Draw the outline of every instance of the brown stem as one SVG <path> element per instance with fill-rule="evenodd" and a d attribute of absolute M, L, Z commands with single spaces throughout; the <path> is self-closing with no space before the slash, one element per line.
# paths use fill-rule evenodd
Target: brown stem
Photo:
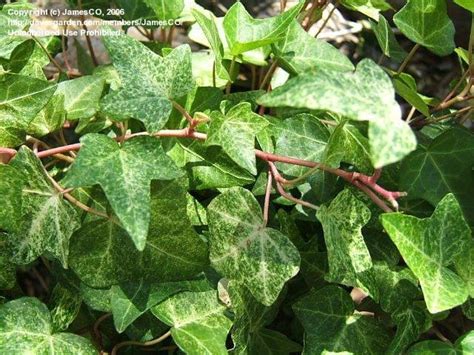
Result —
<path fill-rule="evenodd" d="M 61 38 L 62 52 L 64 62 L 66 67 L 68 71 L 69 72 L 73 71 L 73 70 L 70 64 L 67 52 L 66 45 L 66 36 L 63 35 Z M 66 32 L 68 28 L 68 27 L 66 24 L 65 29 Z"/>
<path fill-rule="evenodd" d="M 419 44 L 415 44 L 402 63 L 397 71 L 397 74 L 401 74 L 404 70 L 414 55 L 417 50 L 418 50 L 420 46 Z"/>
<path fill-rule="evenodd" d="M 150 341 L 144 342 L 133 341 L 133 340 L 121 342 L 114 346 L 112 350 L 111 355 L 116 355 L 119 349 L 126 346 L 134 345 L 138 346 L 147 347 L 155 345 L 163 341 L 172 335 L 170 330 L 159 337 Z"/>
<path fill-rule="evenodd" d="M 264 203 L 263 218 L 263 225 L 266 227 L 269 219 L 269 211 L 270 199 L 272 188 L 272 173 L 270 169 L 269 169 L 267 173 L 268 176 L 267 181 Z"/>
<path fill-rule="evenodd" d="M 43 45 L 40 40 L 39 40 L 33 35 L 30 36 L 34 39 L 34 40 L 41 48 L 44 51 L 48 58 L 52 63 L 59 71 L 61 74 L 63 71 L 63 70 L 56 60 L 55 60 L 49 52 Z"/>
<path fill-rule="evenodd" d="M 98 318 L 95 322 L 93 326 L 93 333 L 96 340 L 101 350 L 102 350 L 103 346 L 102 342 L 102 338 L 99 327 L 102 322 L 112 316 L 112 314 L 110 313 L 106 313 Z"/>
<path fill-rule="evenodd" d="M 179 111 L 186 119 L 190 125 L 192 125 L 194 120 L 193 119 L 191 116 L 181 105 L 174 101 L 172 101 L 172 103 L 173 107 Z"/>
<path fill-rule="evenodd" d="M 263 79 L 260 86 L 260 90 L 264 90 L 271 79 L 278 66 L 278 59 L 275 59 L 270 67 L 267 71 L 264 78 Z"/>
<path fill-rule="evenodd" d="M 333 7 L 325 20 L 317 32 L 314 37 L 317 38 L 320 34 L 329 21 L 333 14 L 336 9 L 337 6 L 339 1 L 336 1 Z"/>

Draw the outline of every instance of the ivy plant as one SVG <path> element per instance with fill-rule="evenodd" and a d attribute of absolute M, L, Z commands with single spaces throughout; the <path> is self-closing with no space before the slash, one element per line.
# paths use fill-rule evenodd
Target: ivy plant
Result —
<path fill-rule="evenodd" d="M 244 354 L 474 354 L 474 136 L 473 130 L 474 24 L 465 49 L 455 43 L 456 28 L 447 11 L 449 4 L 473 18 L 472 1 L 410 0 L 397 9 L 384 0 L 282 1 L 274 16 L 257 16 L 246 2 L 206 8 L 190 0 L 68 1 L 70 9 L 103 9 L 101 45 L 87 36 L 70 38 L 15 35 L 14 31 L 32 29 L 34 5 L 22 0 L 0 6 L 0 354 L 129 354 L 133 353 Z M 328 24 L 321 14 L 338 11 L 364 24 L 355 53 L 338 48 L 342 40 L 328 42 L 318 37 Z M 417 83 L 430 81 L 415 69 L 420 57 L 456 63 L 439 95 L 418 90 Z M 122 28 L 110 25 L 109 20 L 125 20 Z M 315 37 L 311 29 L 314 24 L 320 27 Z"/>

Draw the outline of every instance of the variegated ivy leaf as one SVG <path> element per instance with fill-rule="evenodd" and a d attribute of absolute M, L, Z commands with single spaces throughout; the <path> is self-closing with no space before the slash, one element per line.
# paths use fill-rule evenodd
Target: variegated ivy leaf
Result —
<path fill-rule="evenodd" d="M 14 74 L 0 75 L 0 146 L 9 147 L 15 146 L 20 144 L 24 141 L 29 124 L 47 103 L 56 90 L 56 86 L 46 81 L 24 76 Z"/>
<path fill-rule="evenodd" d="M 330 281 L 350 286 L 361 287 L 372 295 L 375 299 L 379 298 L 375 287 L 376 281 L 372 260 L 361 231 L 363 226 L 369 221 L 371 213 L 364 203 L 354 196 L 350 190 L 345 189 L 335 197 L 328 206 L 321 206 L 317 213 L 317 217 L 323 226 L 325 242 L 328 254 L 329 268 L 329 272 L 325 279 Z"/>
<path fill-rule="evenodd" d="M 208 205 L 208 220 L 210 232 L 210 257 L 212 266 L 225 277 L 231 280 L 234 279 L 245 284 L 256 299 L 265 305 L 271 305 L 278 297 L 286 281 L 295 276 L 299 269 L 300 256 L 296 248 L 285 235 L 274 229 L 264 227 L 261 208 L 251 192 L 242 188 L 231 188 L 216 198 Z"/>
<path fill-rule="evenodd" d="M 380 15 L 377 23 L 370 21 L 373 30 L 379 45 L 384 55 L 393 59 L 396 61 L 401 62 L 403 61 L 407 54 L 400 46 L 390 25 L 384 16 Z"/>
<path fill-rule="evenodd" d="M 98 134 L 90 134 L 81 138 L 82 147 L 75 161 L 64 179 L 63 184 L 68 187 L 75 187 L 90 186 L 98 184 L 102 187 L 112 207 L 125 228 L 133 240 L 138 250 L 142 251 L 145 246 L 150 218 L 150 180 L 170 180 L 182 176 L 183 172 L 179 169 L 165 153 L 158 140 L 151 137 L 138 137 L 127 141 L 121 146 L 114 140 L 104 135 Z"/>
<path fill-rule="evenodd" d="M 224 27 L 225 33 L 231 54 L 235 56 L 248 51 L 274 43 L 283 38 L 288 27 L 299 13 L 305 1 L 300 1 L 297 5 L 278 16 L 265 19 L 253 19 L 251 15 L 247 12 L 243 4 L 238 1 L 229 9 L 224 18 Z"/>
<path fill-rule="evenodd" d="M 470 331 L 462 336 L 453 344 L 448 342 L 444 342 L 439 340 L 426 340 L 415 344 L 408 350 L 407 355 L 420 355 L 431 354 L 462 355 L 466 355 L 474 353 L 474 331 Z"/>
<path fill-rule="evenodd" d="M 436 54 L 442 56 L 448 55 L 453 52 L 455 45 L 454 40 L 455 28 L 447 13 L 446 0 L 408 0 L 406 5 L 394 16 L 394 21 L 396 25 L 402 33 L 414 42 L 420 44 Z"/>
<path fill-rule="evenodd" d="M 305 330 L 303 355 L 327 353 L 327 352 L 336 353 L 346 352 L 356 354 L 383 354 L 390 340 L 388 332 L 372 317 L 359 314 L 355 311 L 354 304 L 349 294 L 341 288 L 336 286 L 327 286 L 319 290 L 314 289 L 293 305 L 293 309 Z"/>
<path fill-rule="evenodd" d="M 6 233 L 0 232 L 0 290 L 5 289 L 9 289 L 14 287 L 16 281 L 15 266 L 10 262 L 10 258 L 11 252 L 7 240 L 8 236 Z"/>
<path fill-rule="evenodd" d="M 149 132 L 156 131 L 162 128 L 166 123 L 172 110 L 172 105 L 171 101 L 187 94 L 194 88 L 191 65 L 191 52 L 188 45 L 183 45 L 173 50 L 165 58 L 161 57 L 136 40 L 124 34 L 117 34 L 103 37 L 105 45 L 120 76 L 123 85 L 119 90 L 111 92 L 101 100 L 101 110 L 115 119 L 120 120 L 127 119 L 131 117 L 142 121 Z"/>
<path fill-rule="evenodd" d="M 384 11 L 388 10 L 392 8 L 389 3 L 385 0 L 342 0 L 341 3 L 346 7 L 352 10 L 358 11 L 375 20 L 378 20 L 380 16 L 380 11 Z"/>
<path fill-rule="evenodd" d="M 263 96 L 257 101 L 261 104 L 270 107 L 285 107 L 304 108 L 316 110 L 325 110 L 339 114 L 356 121 L 369 121 L 369 138 L 371 159 L 374 166 L 378 168 L 400 160 L 416 148 L 416 141 L 415 136 L 407 123 L 401 120 L 401 110 L 395 99 L 395 93 L 389 77 L 382 69 L 369 59 L 364 59 L 358 64 L 355 72 L 347 73 L 342 73 L 335 71 L 322 70 L 316 73 L 295 77 L 282 86 Z"/>
<path fill-rule="evenodd" d="M 64 81 L 58 84 L 57 94 L 63 94 L 65 99 L 64 106 L 68 120 L 76 120 L 89 118 L 95 115 L 99 108 L 99 101 L 103 91 L 105 82 L 104 79 L 99 76 L 85 76 L 75 79 Z"/>
<path fill-rule="evenodd" d="M 51 311 L 51 323 L 53 332 L 62 331 L 66 330 L 73 321 L 74 321 L 78 314 L 82 303 L 82 297 L 76 291 L 63 286 L 59 283 L 53 288 L 50 301 L 49 302 L 49 307 Z"/>
<path fill-rule="evenodd" d="M 436 313 L 453 308 L 465 302 L 469 293 L 469 284 L 474 281 L 463 279 L 463 275 L 470 274 L 465 271 L 472 269 L 473 265 L 462 258 L 464 252 L 474 248 L 474 243 L 472 239 L 470 229 L 463 217 L 462 212 L 458 203 L 452 194 L 448 194 L 440 201 L 431 217 L 423 219 L 399 213 L 381 214 L 381 222 L 400 252 L 407 264 L 420 281 L 421 286 L 428 309 L 432 313 Z"/>
<path fill-rule="evenodd" d="M 31 23 L 31 14 L 27 11 L 32 11 L 36 8 L 33 4 L 22 2 L 20 3 L 4 4 L 0 12 L 0 58 L 9 59 L 11 54 L 16 47 L 30 38 L 23 36 L 16 32 L 28 29 Z"/>
<path fill-rule="evenodd" d="M 14 207 L 20 211 L 21 217 L 20 222 L 10 226 L 8 239 L 12 250 L 12 261 L 18 264 L 26 264 L 33 261 L 45 252 L 57 258 L 65 268 L 68 264 L 69 241 L 72 234 L 79 226 L 78 216 L 75 209 L 64 199 L 62 195 L 52 184 L 45 172 L 41 162 L 28 147 L 23 146 L 9 164 L 12 168 L 5 182 L 0 180 L 0 184 L 22 181 L 20 188 L 21 204 L 18 204 L 18 196 L 14 196 Z"/>
<path fill-rule="evenodd" d="M 0 164 L 0 202 L 2 207 L 0 210 L 0 229 L 10 231 L 18 229 L 21 224 L 21 220 L 22 188 L 25 183 L 25 178 L 15 167 L 8 165 Z"/>
<path fill-rule="evenodd" d="M 234 162 L 254 175 L 257 174 L 255 153 L 254 149 L 255 145 L 255 136 L 268 125 L 267 121 L 262 117 L 252 111 L 250 103 L 242 102 L 229 110 L 225 115 L 216 111 L 211 116 L 211 121 L 206 142 L 208 146 L 216 145 L 221 147 L 229 156 Z"/>
<path fill-rule="evenodd" d="M 134 282 L 126 283 L 112 286 L 110 293 L 111 311 L 113 315 L 115 328 L 120 333 L 122 332 L 139 317 L 155 305 L 164 301 L 173 295 L 185 291 L 207 291 L 211 289 L 210 284 L 204 279 L 177 282 L 159 283 L 151 283 L 147 282 L 142 279 L 139 283 Z"/>
<path fill-rule="evenodd" d="M 93 355 L 97 353 L 97 349 L 91 344 L 89 340 L 72 333 L 57 333 L 52 329 L 51 316 L 46 306 L 36 298 L 24 297 L 9 302 L 0 306 L 0 353 L 7 354 L 24 354 L 28 353 L 43 354 L 64 354 L 71 353 L 85 355 Z"/>
<path fill-rule="evenodd" d="M 139 252 L 134 246 L 132 241 L 124 229 L 119 226 L 113 219 L 101 219 L 86 223 L 75 233 L 72 240 L 70 261 L 71 267 L 83 282 L 90 286 L 98 288 L 105 288 L 118 284 L 130 282 L 136 282 L 141 279 L 151 283 L 188 280 L 203 271 L 208 265 L 208 249 L 206 243 L 194 230 L 186 214 L 187 199 L 185 190 L 181 182 L 175 181 L 157 181 L 152 184 L 151 199 L 147 206 L 151 211 L 150 227 L 143 252 Z"/>
<path fill-rule="evenodd" d="M 281 66 L 287 71 L 296 75 L 310 70 L 329 69 L 341 71 L 352 71 L 354 67 L 348 58 L 327 42 L 315 38 L 306 32 L 295 19 L 288 28 L 287 32 L 283 39 L 272 45 L 274 54 Z"/>
<path fill-rule="evenodd" d="M 162 321 L 172 327 L 171 332 L 174 341 L 185 353 L 193 355 L 208 354 L 224 355 L 228 353 L 226 346 L 226 341 L 227 335 L 232 325 L 231 320 L 224 314 L 226 307 L 218 302 L 216 290 L 202 292 L 185 292 L 179 293 L 152 308 L 152 313 Z"/>
<path fill-rule="evenodd" d="M 27 131 L 30 135 L 41 137 L 57 130 L 62 127 L 66 119 L 66 111 L 64 105 L 64 95 L 56 93 L 50 100 L 42 110 L 37 114 L 29 124 Z"/>

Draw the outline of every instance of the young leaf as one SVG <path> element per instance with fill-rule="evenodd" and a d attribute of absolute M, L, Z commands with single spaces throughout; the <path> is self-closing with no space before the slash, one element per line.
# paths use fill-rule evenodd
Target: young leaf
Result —
<path fill-rule="evenodd" d="M 51 316 L 46 306 L 36 298 L 24 297 L 8 302 L 0 307 L 0 353 L 11 354 L 29 353 L 34 349 L 35 353 L 41 354 L 52 353 L 71 353 L 89 355 L 97 354 L 95 347 L 87 339 L 71 333 L 55 333 L 52 327 L 51 320 Z"/>
<path fill-rule="evenodd" d="M 352 299 L 346 291 L 336 286 L 328 286 L 316 291 L 314 289 L 293 305 L 293 309 L 305 330 L 305 344 L 303 354 L 320 354 L 325 352 L 345 352 L 357 354 L 382 354 L 390 341 L 389 335 L 373 317 L 365 316 L 354 312 L 355 308 Z"/>
<path fill-rule="evenodd" d="M 393 82 L 396 93 L 403 97 L 406 101 L 412 105 L 419 111 L 428 117 L 430 115 L 428 106 L 425 102 L 420 94 L 418 93 L 415 79 L 410 75 L 405 73 L 401 73 L 393 76 Z"/>
<path fill-rule="evenodd" d="M 74 235 L 72 240 L 70 261 L 71 267 L 78 275 L 82 281 L 93 287 L 104 288 L 117 284 L 131 282 L 142 279 L 147 282 L 155 282 L 182 281 L 193 277 L 203 271 L 208 266 L 208 254 L 207 245 L 194 230 L 186 214 L 186 192 L 181 183 L 175 181 L 153 182 L 151 200 L 148 206 L 151 211 L 151 216 L 149 232 L 143 253 L 136 250 L 126 231 L 116 224 L 113 219 L 101 219 L 84 224 Z"/>
<path fill-rule="evenodd" d="M 132 238 L 138 250 L 142 251 L 145 247 L 150 217 L 150 180 L 170 180 L 182 176 L 183 173 L 164 152 L 159 141 L 151 137 L 139 137 L 126 141 L 121 148 L 118 143 L 104 135 L 96 134 L 89 134 L 81 138 L 82 147 L 77 158 L 67 174 L 63 182 L 66 187 L 74 187 L 91 186 L 97 183 L 102 187 L 112 207 L 127 231 Z"/>
<path fill-rule="evenodd" d="M 14 74 L 0 75 L 0 146 L 4 146 L 8 147 L 15 146 L 23 142 L 25 138 L 25 133 L 29 124 L 37 114 L 47 103 L 56 90 L 56 86 L 46 81 L 41 80 Z"/>
<path fill-rule="evenodd" d="M 308 34 L 295 19 L 288 28 L 286 35 L 282 40 L 272 45 L 274 54 L 278 61 L 285 70 L 293 74 L 301 74 L 307 71 L 323 69 L 343 71 L 349 71 L 354 70 L 354 67 L 348 58 L 331 45 Z"/>
<path fill-rule="evenodd" d="M 459 127 L 455 127 L 447 130 L 438 136 L 427 146 L 421 146 L 403 161 L 400 170 L 400 188 L 408 193 L 411 198 L 424 198 L 434 206 L 448 193 L 453 193 L 461 205 L 465 216 L 472 227 L 474 223 L 474 179 L 470 170 L 474 164 L 474 135 L 467 130 Z M 427 181 L 431 182 L 428 186 Z"/>
<path fill-rule="evenodd" d="M 345 73 L 323 70 L 315 74 L 301 75 L 290 80 L 284 85 L 263 96 L 258 100 L 261 105 L 272 107 L 291 107 L 330 111 L 358 121 L 369 121 L 369 139 L 372 163 L 376 167 L 381 167 L 400 160 L 416 148 L 416 139 L 410 128 L 401 118 L 401 110 L 395 99 L 394 91 L 390 79 L 383 70 L 370 60 L 364 59 L 359 63 L 355 72 Z"/>
<path fill-rule="evenodd" d="M 445 0 L 408 0 L 407 4 L 394 16 L 394 21 L 396 25 L 401 31 L 405 35 L 412 41 L 425 47 L 434 53 L 441 56 L 449 55 L 455 49 L 454 37 L 455 29 L 453 24 L 447 14 L 446 4 Z"/>
<path fill-rule="evenodd" d="M 46 251 L 57 258 L 65 268 L 68 264 L 69 242 L 71 235 L 79 226 L 78 216 L 75 210 L 54 187 L 47 176 L 41 162 L 29 148 L 23 146 L 9 164 L 15 169 L 10 170 L 11 175 L 5 181 L 18 181 L 18 176 L 23 182 L 21 186 L 21 205 L 16 205 L 18 201 L 16 196 L 15 208 L 19 209 L 21 214 L 21 222 L 18 227 L 10 230 L 9 240 L 12 250 L 12 261 L 18 264 L 29 264 Z"/>
<path fill-rule="evenodd" d="M 392 8 L 389 3 L 385 0 L 342 0 L 340 3 L 349 9 L 361 12 L 371 18 L 378 21 L 381 16 L 380 16 L 379 12 L 388 10 Z"/>
<path fill-rule="evenodd" d="M 216 291 L 215 290 L 203 292 L 183 292 L 174 296 L 152 308 L 152 313 L 162 321 L 171 326 L 171 335 L 178 346 L 187 354 L 227 354 L 226 343 L 227 335 L 232 325 L 232 321 L 224 315 L 225 307 L 218 302 Z"/>
<path fill-rule="evenodd" d="M 184 8 L 184 0 L 163 1 L 145 0 L 144 1 L 149 7 L 153 9 L 158 19 L 163 20 L 172 20 L 176 19 L 180 15 Z"/>
<path fill-rule="evenodd" d="M 210 255 L 211 263 L 215 269 L 228 279 L 234 279 L 245 284 L 256 299 L 265 305 L 271 305 L 277 298 L 286 281 L 295 276 L 299 269 L 300 259 L 298 251 L 288 238 L 275 229 L 264 227 L 261 209 L 251 192 L 242 188 L 232 188 L 215 198 L 208 207 L 208 218 L 210 233 Z"/>
<path fill-rule="evenodd" d="M 329 266 L 329 273 L 326 277 L 329 281 L 351 286 L 360 287 L 369 292 L 373 297 L 377 298 L 377 293 L 374 294 L 375 276 L 372 260 L 361 232 L 362 227 L 370 220 L 370 210 L 347 189 L 340 193 L 328 206 L 322 206 L 317 213 L 317 217 L 323 226 L 324 236 L 328 254 Z"/>
<path fill-rule="evenodd" d="M 393 59 L 398 62 L 402 62 L 407 54 L 401 47 L 396 39 L 392 29 L 387 21 L 384 16 L 380 15 L 377 23 L 370 21 L 373 30 L 379 45 L 384 55 Z"/>
<path fill-rule="evenodd" d="M 254 19 L 246 10 L 242 3 L 237 2 L 229 9 L 224 18 L 224 25 L 225 33 L 231 54 L 235 56 L 251 50 L 271 44 L 283 38 L 288 27 L 299 13 L 304 3 L 302 0 L 298 4 L 282 14 L 278 16 L 265 19 Z"/>
<path fill-rule="evenodd" d="M 105 45 L 120 76 L 123 86 L 117 91 L 113 91 L 103 98 L 101 104 L 101 110 L 115 119 L 120 120 L 127 119 L 131 117 L 142 121 L 149 132 L 157 131 L 165 125 L 172 110 L 171 100 L 184 96 L 191 91 L 194 86 L 191 68 L 191 52 L 189 46 L 183 45 L 175 49 L 164 58 L 157 55 L 135 39 L 123 34 L 117 34 L 103 37 Z"/>
<path fill-rule="evenodd" d="M 408 266 L 419 279 L 428 309 L 432 313 L 437 313 L 460 305 L 466 301 L 468 294 L 468 286 L 464 280 L 449 267 L 454 266 L 464 269 L 472 268 L 472 265 L 459 265 L 458 257 L 464 249 L 473 247 L 469 227 L 462 216 L 462 212 L 458 203 L 452 194 L 448 194 L 440 201 L 431 217 L 422 219 L 399 213 L 381 214 L 381 222 L 400 252 Z"/>
<path fill-rule="evenodd" d="M 255 152 L 254 150 L 256 134 L 266 127 L 268 124 L 265 119 L 256 113 L 252 112 L 250 103 L 243 102 L 231 108 L 225 115 L 216 111 L 211 116 L 211 122 L 206 143 L 209 146 L 215 145 L 221 146 L 233 161 L 243 168 L 247 170 L 253 175 L 257 175 Z"/>

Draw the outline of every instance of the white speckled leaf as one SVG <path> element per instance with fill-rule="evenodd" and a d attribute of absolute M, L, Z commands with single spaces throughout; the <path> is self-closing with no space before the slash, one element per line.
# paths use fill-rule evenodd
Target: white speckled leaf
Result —
<path fill-rule="evenodd" d="M 317 110 L 325 110 L 339 114 L 353 120 L 362 121 L 369 121 L 369 135 L 370 151 L 372 162 L 375 167 L 381 167 L 400 160 L 416 148 L 416 139 L 408 124 L 401 120 L 401 110 L 395 99 L 395 93 L 390 79 L 386 73 L 371 60 L 365 59 L 359 63 L 355 72 L 347 73 L 332 71 L 322 70 L 314 74 L 301 75 L 291 79 L 285 84 L 258 99 L 259 104 L 270 107 L 286 107 L 305 108 Z"/>
<path fill-rule="evenodd" d="M 126 141 L 121 148 L 118 143 L 112 139 L 100 134 L 89 134 L 81 138 L 82 147 L 77 158 L 63 181 L 64 186 L 73 187 L 91 186 L 98 183 L 103 189 L 112 207 L 139 250 L 144 250 L 150 218 L 150 180 L 170 180 L 182 176 L 183 173 L 164 152 L 159 141 L 151 137 L 139 137 Z"/>
<path fill-rule="evenodd" d="M 315 38 L 306 32 L 295 19 L 288 28 L 286 35 L 282 40 L 272 45 L 274 54 L 283 68 L 287 71 L 293 74 L 301 74 L 305 71 L 323 69 L 329 69 L 341 71 L 349 71 L 354 70 L 354 67 L 348 58 L 337 49 L 330 44 L 324 41 Z"/>
<path fill-rule="evenodd" d="M 326 276 L 327 280 L 349 286 L 360 287 L 369 292 L 373 297 L 377 298 L 377 293 L 374 287 L 376 283 L 372 260 L 365 242 L 361 231 L 363 226 L 369 221 L 371 215 L 370 211 L 363 202 L 356 198 L 350 190 L 345 189 L 334 198 L 328 206 L 321 206 L 317 213 L 317 217 L 323 226 L 324 236 L 326 246 L 328 254 L 329 268 L 329 272 Z"/>
<path fill-rule="evenodd" d="M 51 323 L 53 332 L 63 331 L 66 330 L 75 319 L 79 312 L 82 302 L 82 297 L 76 290 L 65 287 L 58 283 L 53 289 L 49 303 L 49 307 L 51 311 Z"/>
<path fill-rule="evenodd" d="M 21 217 L 21 222 L 18 227 L 11 230 L 8 239 L 12 249 L 12 261 L 18 264 L 26 264 L 32 262 L 39 256 L 46 252 L 51 254 L 59 260 L 63 266 L 68 267 L 69 241 L 72 234 L 79 226 L 78 217 L 76 211 L 53 186 L 46 175 L 40 161 L 29 148 L 23 146 L 10 164 L 14 169 L 13 179 L 17 178 L 14 174 L 19 174 L 24 182 L 21 186 L 21 197 L 22 201 L 20 209 Z"/>
<path fill-rule="evenodd" d="M 356 312 L 353 302 L 349 294 L 341 288 L 336 286 L 327 286 L 319 290 L 314 289 L 293 305 L 293 309 L 305 330 L 303 355 L 320 354 L 325 351 L 332 352 L 346 352 L 356 354 L 383 354 L 390 340 L 389 334 L 373 317 L 361 315 Z"/>
<path fill-rule="evenodd" d="M 436 54 L 443 56 L 452 53 L 455 47 L 454 38 L 455 30 L 454 26 L 447 13 L 446 0 L 408 0 L 406 5 L 396 14 L 393 19 L 396 25 L 404 35 L 416 43 L 420 44 Z"/>
<path fill-rule="evenodd" d="M 431 313 L 437 313 L 460 305 L 466 301 L 469 292 L 467 282 L 450 267 L 454 266 L 464 269 L 471 269 L 474 265 L 460 265 L 457 259 L 465 249 L 473 247 L 469 227 L 464 219 L 459 204 L 451 193 L 441 200 L 432 216 L 424 219 L 398 213 L 383 214 L 380 218 L 384 227 L 399 250 L 402 256 L 407 264 L 420 281 L 423 292 L 428 309 Z"/>
<path fill-rule="evenodd" d="M 51 316 L 46 306 L 35 298 L 24 297 L 9 302 L 0 306 L 0 353 L 16 355 L 25 354 L 64 354 L 91 355 L 97 354 L 97 351 L 87 339 L 71 333 L 55 333 L 52 328 L 51 321 Z"/>
<path fill-rule="evenodd" d="M 9 289 L 14 287 L 16 280 L 16 276 L 15 269 L 14 265 L 10 261 L 10 249 L 7 241 L 8 235 L 4 233 L 0 232 L 0 290 L 5 289 Z"/>
<path fill-rule="evenodd" d="M 240 188 L 232 188 L 215 198 L 208 207 L 208 220 L 210 232 L 210 257 L 212 266 L 225 277 L 229 279 L 234 279 L 245 284 L 256 299 L 266 305 L 271 305 L 277 298 L 285 283 L 299 271 L 300 257 L 299 252 L 287 237 L 277 230 L 263 226 L 262 212 L 255 198 L 250 191 Z"/>
<path fill-rule="evenodd" d="M 254 175 L 257 174 L 255 153 L 254 149 L 255 145 L 255 138 L 256 134 L 268 125 L 267 121 L 261 116 L 253 112 L 251 108 L 251 104 L 247 102 L 243 102 L 231 108 L 225 115 L 216 111 L 211 116 L 211 122 L 206 140 L 206 144 L 210 146 L 214 145 L 221 146 L 224 150 L 234 162 Z"/>
<path fill-rule="evenodd" d="M 226 341 L 227 335 L 232 325 L 232 321 L 224 315 L 225 307 L 218 302 L 217 292 L 213 290 L 204 292 L 182 292 L 159 304 L 152 308 L 152 313 L 163 322 L 171 326 L 171 332 L 173 339 L 176 343 L 185 353 L 193 355 L 224 355 L 228 353 L 226 347 Z"/>
<path fill-rule="evenodd" d="M 29 124 L 27 131 L 30 135 L 41 137 L 57 130 L 62 127 L 66 119 L 66 111 L 64 105 L 64 96 L 61 94 L 55 94 L 42 110 L 37 114 Z"/>
<path fill-rule="evenodd" d="M 184 96 L 194 88 L 191 65 L 191 51 L 188 45 L 183 45 L 173 50 L 165 58 L 161 57 L 136 40 L 124 34 L 120 34 L 116 36 L 103 36 L 105 45 L 120 76 L 123 86 L 117 91 L 113 91 L 103 98 L 101 104 L 101 110 L 116 119 L 120 120 L 132 117 L 142 121 L 149 132 L 157 131 L 166 124 L 172 109 L 171 100 Z"/>

